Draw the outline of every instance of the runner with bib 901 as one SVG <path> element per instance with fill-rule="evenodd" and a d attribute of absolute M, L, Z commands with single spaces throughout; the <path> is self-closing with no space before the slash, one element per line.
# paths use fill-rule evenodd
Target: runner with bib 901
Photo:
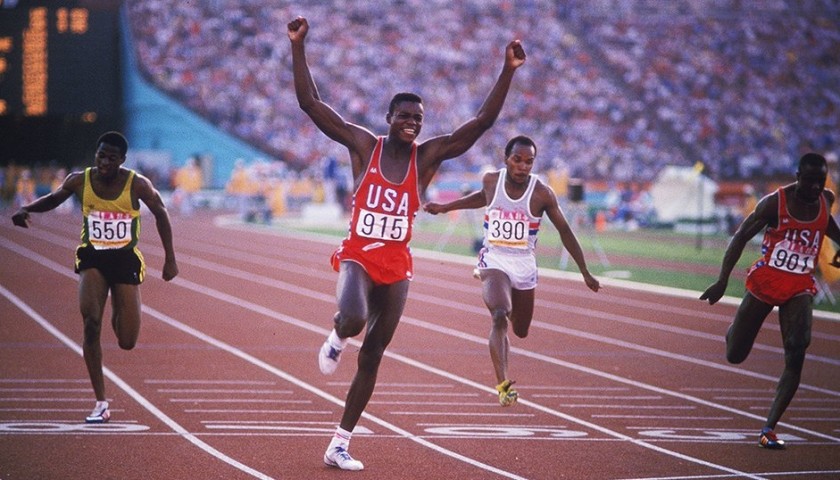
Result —
<path fill-rule="evenodd" d="M 784 449 L 784 441 L 778 438 L 774 430 L 798 388 L 811 335 L 813 299 L 817 291 L 813 274 L 825 236 L 840 244 L 840 229 L 830 213 L 836 195 L 825 187 L 828 172 L 826 158 L 813 152 L 800 157 L 795 183 L 789 184 L 762 198 L 736 231 L 725 252 L 718 280 L 699 297 L 713 305 L 724 295 L 730 275 L 748 241 L 763 230 L 762 255 L 749 269 L 746 284 L 746 292 L 726 335 L 726 358 L 731 363 L 738 364 L 746 360 L 764 321 L 775 306 L 779 307 L 779 322 L 783 342 L 785 363 L 766 422 L 759 434 L 759 446 L 770 449 Z M 840 268 L 840 251 L 835 254 L 832 265 Z"/>

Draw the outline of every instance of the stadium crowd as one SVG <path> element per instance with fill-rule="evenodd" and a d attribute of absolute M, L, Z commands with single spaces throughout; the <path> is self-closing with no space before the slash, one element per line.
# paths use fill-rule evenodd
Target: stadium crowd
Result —
<path fill-rule="evenodd" d="M 460 3 L 441 0 L 401 0 L 383 4 L 364 0 L 323 0 L 300 7 L 289 1 L 225 0 L 174 3 L 163 0 L 132 0 L 125 3 L 141 71 L 153 83 L 223 129 L 250 142 L 296 169 L 324 160 L 347 155 L 304 120 L 294 95 L 285 23 L 303 13 L 315 27 L 306 49 L 321 95 L 349 120 L 364 125 L 383 125 L 389 97 L 399 91 L 413 91 L 423 96 L 427 118 L 423 137 L 448 131 L 472 116 L 499 72 L 498 53 L 511 38 L 522 38 L 529 53 L 528 64 L 518 76 L 498 123 L 459 161 L 445 163 L 444 170 L 477 172 L 487 164 L 500 165 L 505 139 L 522 132 L 536 139 L 544 168 L 562 168 L 579 178 L 645 182 L 653 179 L 664 165 L 692 165 L 701 160 L 711 175 L 723 179 L 790 174 L 797 158 L 807 149 L 825 153 L 840 146 L 840 95 L 834 90 L 840 79 L 840 6 L 834 1 L 768 0 L 759 4 L 734 0 L 570 0 L 468 0 Z"/>

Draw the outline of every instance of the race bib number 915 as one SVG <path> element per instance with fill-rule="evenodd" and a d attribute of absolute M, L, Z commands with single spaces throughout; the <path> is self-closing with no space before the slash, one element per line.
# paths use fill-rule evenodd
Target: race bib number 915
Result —
<path fill-rule="evenodd" d="M 355 227 L 355 233 L 362 237 L 381 240 L 396 241 L 404 241 L 408 233 L 409 221 L 408 217 L 402 216 L 392 215 L 360 209 L 358 220 Z"/>
<path fill-rule="evenodd" d="M 87 217 L 87 222 L 88 238 L 91 245 L 97 250 L 112 249 L 117 249 L 127 246 L 132 240 L 132 217 L 129 213 L 91 211 Z"/>

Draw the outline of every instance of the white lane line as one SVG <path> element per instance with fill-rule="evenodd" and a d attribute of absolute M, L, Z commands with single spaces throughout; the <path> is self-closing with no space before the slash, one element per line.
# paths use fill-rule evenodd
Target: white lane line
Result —
<path fill-rule="evenodd" d="M 425 401 L 396 401 L 372 400 L 368 404 L 391 405 L 417 405 L 440 406 L 466 406 L 475 407 L 498 408 L 495 404 L 487 402 L 447 402 Z"/>
<path fill-rule="evenodd" d="M 63 408 L 51 408 L 13 407 L 7 408 L 0 408 L 0 412 L 40 412 L 44 413 L 48 412 L 59 413 L 73 413 L 77 420 L 67 420 L 70 422 L 78 424 L 80 415 L 75 415 L 80 412 L 87 414 L 90 412 L 90 408 L 79 409 Z M 111 413 L 121 413 L 125 411 L 122 409 L 110 408 Z M 44 421 L 39 420 L 38 423 L 42 423 Z M 18 422 L 18 419 L 13 421 Z M 53 420 L 49 421 L 53 423 Z"/>
<path fill-rule="evenodd" d="M 381 383 L 377 383 L 377 391 L 381 388 L 418 388 L 429 389 L 450 388 L 454 388 L 454 385 L 450 384 L 428 383 L 392 383 L 385 382 Z M 349 386 L 350 382 L 329 382 L 330 385 L 344 385 Z"/>
<path fill-rule="evenodd" d="M 598 392 L 621 391 L 626 392 L 631 390 L 627 387 L 585 387 L 566 385 L 547 386 L 529 385 L 527 387 L 529 391 L 542 390 L 576 391 L 593 391 Z"/>
<path fill-rule="evenodd" d="M 559 326 L 535 320 L 531 326 L 567 335 L 616 346 L 630 350 L 640 351 L 645 353 L 725 371 L 739 375 L 765 380 L 777 384 L 777 378 L 733 366 L 699 359 L 658 349 L 574 329 Z M 283 290 L 317 300 L 333 304 L 335 300 L 334 296 L 311 290 L 296 285 L 207 261 L 191 257 L 185 262 L 246 281 Z M 588 310 L 556 304 L 568 311 L 573 311 L 586 316 L 611 321 L 640 323 L 652 328 L 708 338 L 712 338 L 719 342 L 719 337 L 678 327 L 671 327 L 630 317 L 592 310 Z M 411 298 L 433 304 L 463 311 L 485 315 L 487 309 L 412 291 Z M 840 396 L 840 391 L 827 389 L 803 383 L 799 387 L 800 391 L 809 390 L 833 396 Z M 840 360 L 809 355 L 809 360 L 818 360 L 823 359 L 826 363 L 840 365 Z M 757 350 L 762 349 L 778 353 L 784 351 L 772 346 L 757 344 L 752 347 Z M 401 321 L 411 320 L 404 316 Z"/>
<path fill-rule="evenodd" d="M 213 420 L 203 420 L 199 423 L 206 424 L 241 424 L 246 425 L 250 424 L 267 425 L 320 425 L 330 427 L 330 433 L 333 433 L 335 429 L 335 423 L 331 421 L 306 421 L 284 420 Z M 367 434 L 373 433 L 368 429 L 363 427 L 360 430 Z"/>
<path fill-rule="evenodd" d="M 243 360 L 325 400 L 343 408 L 344 401 L 235 347 L 184 324 L 144 304 L 143 311 L 151 316 L 168 325 Z M 444 448 L 371 414 L 364 412 L 362 417 L 398 434 L 403 437 L 442 454 L 465 463 L 501 476 L 514 479 L 525 479 L 517 475 Z M 318 332 L 321 336 L 325 337 L 329 334 L 328 330 L 282 314 L 242 299 L 203 286 L 184 279 L 175 279 L 180 286 L 202 293 L 208 294 L 218 300 L 226 301 L 261 314 L 284 321 L 288 320 L 307 329 Z M 352 341 L 360 345 L 356 340 Z"/>
<path fill-rule="evenodd" d="M 627 385 L 706 406 L 760 421 L 764 421 L 765 417 L 690 395 L 644 383 L 592 368 L 558 359 L 542 354 L 516 347 L 511 347 L 510 352 L 530 358 L 609 380 L 618 383 Z M 479 344 L 485 345 L 487 339 L 432 323 L 403 316 L 402 322 L 456 337 Z M 840 443 L 840 438 L 780 421 L 779 425 L 818 437 Z"/>
<path fill-rule="evenodd" d="M 392 415 L 411 416 L 420 416 L 443 417 L 447 416 L 464 417 L 469 417 L 474 416 L 483 418 L 490 417 L 502 417 L 504 418 L 519 417 L 531 418 L 535 416 L 534 414 L 518 413 L 495 413 L 477 412 L 473 413 L 467 412 L 441 412 L 426 410 L 422 411 L 396 411 L 388 412 Z"/>
<path fill-rule="evenodd" d="M 292 395 L 294 392 L 290 390 L 264 390 L 242 389 L 158 389 L 157 391 L 161 393 L 167 393 L 171 394 L 178 393 L 210 393 L 233 394 L 239 394 L 256 395 L 260 394 L 283 395 Z"/>
<path fill-rule="evenodd" d="M 410 391 L 400 392 L 388 391 L 382 392 L 377 389 L 376 396 L 410 396 L 421 397 L 432 396 L 436 398 L 445 397 L 453 397 L 457 398 L 472 397 L 478 397 L 480 393 L 442 393 L 436 392 L 431 396 L 428 391 L 416 391 L 412 392 Z"/>
<path fill-rule="evenodd" d="M 144 304 L 143 311 L 159 320 L 253 364 L 339 405 L 343 405 L 342 401 L 252 356 L 171 318 Z M 323 337 L 329 334 L 328 330 L 278 312 L 226 293 L 192 282 L 181 277 L 177 277 L 172 281 L 177 285 L 207 295 L 216 300 L 223 301 L 316 333 Z M 673 457 L 719 470 L 755 479 L 761 478 L 727 467 L 678 453 L 568 415 L 529 401 L 522 400 L 521 403 L 546 413 L 560 417 L 591 428 L 607 435 L 622 439 L 639 446 Z M 480 462 L 439 446 L 385 421 L 365 412 L 363 417 L 440 453 L 494 473 L 511 478 L 522 478 L 514 474 Z M 386 351 L 385 355 L 418 368 L 484 391 L 495 391 L 483 385 L 422 363 L 401 355 Z M 58 265 L 35 252 L 12 243 L 9 248 L 26 257 L 62 272 L 70 272 L 67 268 Z M 294 286 L 295 290 L 303 290 L 309 295 L 314 293 L 334 301 L 331 297 Z M 157 276 L 160 272 L 149 269 L 146 274 Z M 361 346 L 360 342 L 352 339 L 351 344 Z M 11 243 L 3 239 L 0 243 L 5 246 Z M 482 337 L 480 344 L 486 342 Z M 220 269 L 216 265 L 215 272 Z M 413 319 L 414 322 L 425 323 Z"/>
<path fill-rule="evenodd" d="M 719 314 L 709 311 L 669 306 L 649 301 L 638 300 L 621 297 L 608 297 L 598 301 L 607 304 L 637 308 L 664 314 L 670 314 L 703 319 L 729 324 L 732 320 L 732 316 Z M 655 331 L 663 331 L 718 342 L 721 336 L 637 318 L 625 316 L 615 316 L 604 320 L 628 324 L 649 329 Z M 554 302 L 541 298 L 536 298 L 535 305 L 562 311 L 590 316 L 593 310 L 589 308 L 575 307 L 567 303 Z M 421 276 L 418 282 L 457 292 L 469 293 L 473 290 L 465 286 L 464 282 L 453 282 L 442 279 L 431 280 Z M 591 303 L 591 292 L 562 291 L 564 296 L 574 296 Z M 809 360 L 838 365 L 838 359 L 812 354 L 809 354 Z M 781 348 L 760 343 L 756 343 L 753 349 L 779 353 L 784 353 Z M 814 331 L 811 337 L 834 341 L 840 341 L 840 336 Z M 778 323 L 767 322 L 762 328 L 779 332 Z M 826 312 L 834 318 L 825 320 L 835 322 L 840 319 L 840 315 L 832 312 Z M 814 315 L 815 320 L 820 316 L 819 311 L 815 310 Z M 741 302 L 738 298 L 735 305 Z M 699 291 L 694 298 L 699 297 Z"/>
<path fill-rule="evenodd" d="M 698 407 L 691 405 L 640 405 L 612 404 L 589 404 L 585 403 L 583 404 L 560 404 L 560 406 L 567 408 L 588 408 L 611 409 L 643 410 L 696 410 Z"/>
<path fill-rule="evenodd" d="M 637 439 L 592 423 L 526 400 L 520 400 L 521 403 L 544 412 L 588 427 L 605 434 L 663 454 L 718 470 L 736 474 L 747 478 L 758 479 L 762 478 L 741 471 L 669 450 L 645 441 Z M 188 280 L 176 278 L 174 282 L 179 285 L 194 291 L 205 294 L 217 300 L 225 301 L 260 314 L 315 332 L 320 333 L 322 337 L 328 334 L 329 330 L 308 323 L 245 300 L 205 286 L 197 284 Z M 495 390 L 478 383 L 393 352 L 386 351 L 385 355 L 414 367 L 449 379 L 462 384 L 471 386 L 479 390 L 495 392 Z M 398 429 L 414 441 L 428 443 L 429 447 L 447 454 L 457 455 L 472 464 L 472 459 L 450 451 L 415 436 L 406 431 Z M 458 332 L 460 338 L 469 338 L 484 345 L 485 339 Z M 379 422 L 383 422 L 383 426 L 391 424 L 363 412 L 363 417 Z M 188 333 L 195 330 L 178 322 L 176 327 Z M 234 354 L 244 359 L 253 357 L 237 350 Z M 420 324 L 428 323 L 404 316 L 403 321 L 407 319 Z M 215 346 L 222 348 L 222 343 L 213 339 L 213 342 L 207 341 Z M 261 365 L 265 365 L 273 372 L 277 369 L 255 359 Z M 351 344 L 361 346 L 359 341 L 352 339 Z M 196 331 L 197 336 L 211 338 L 201 333 Z M 306 384 L 301 384 L 301 388 L 311 388 Z M 320 392 L 316 387 L 311 387 L 313 392 Z M 451 329 L 444 328 L 441 330 L 455 331 Z M 521 351 L 512 347 L 511 351 Z M 551 358 L 540 355 L 538 358 Z M 630 381 L 623 379 L 625 383 Z M 489 415 L 485 413 L 479 415 Z M 399 428 L 394 425 L 394 429 Z"/>
<path fill-rule="evenodd" d="M 239 431 L 246 430 L 271 431 L 278 431 L 297 432 L 302 434 L 309 433 L 317 433 L 323 435 L 332 435 L 335 431 L 335 427 L 318 428 L 312 427 L 299 427 L 291 426 L 269 425 L 226 425 L 206 425 L 205 428 L 212 430 L 235 430 Z"/>
<path fill-rule="evenodd" d="M 184 385 L 188 384 L 197 385 L 276 385 L 276 382 L 270 381 L 257 381 L 235 380 L 207 380 L 185 379 L 146 379 L 143 383 L 150 384 L 165 384 Z"/>
<path fill-rule="evenodd" d="M 284 290 L 321 301 L 334 302 L 334 296 L 302 288 L 296 285 L 193 257 L 189 257 L 181 263 L 186 263 L 247 281 Z M 719 336 L 649 321 L 537 299 L 537 304 L 604 320 L 631 324 L 647 328 L 701 338 L 713 341 L 720 341 Z M 532 326 L 586 339 L 661 356 L 663 350 L 651 349 L 578 330 L 565 328 L 534 320 Z M 776 378 L 728 365 L 694 359 L 688 356 L 674 354 L 672 358 L 770 381 L 775 385 Z M 415 292 L 410 293 L 413 299 L 472 313 L 486 314 L 486 309 Z M 272 258 L 237 252 L 221 251 L 215 248 L 213 255 L 264 265 L 268 261 L 277 262 Z M 59 244 L 65 243 L 67 238 L 42 230 L 34 230 L 32 234 L 44 240 Z M 466 291 L 463 282 L 456 283 L 436 278 L 436 286 L 448 288 L 454 291 Z M 808 360 L 840 366 L 840 360 L 809 353 Z M 801 383 L 799 390 L 811 390 L 840 397 L 840 392 Z M 464 263 L 466 257 L 427 252 L 431 259 L 439 257 L 458 263 Z M 310 269 L 293 266 L 283 269 L 323 279 L 327 277 L 313 273 Z M 756 343 L 752 349 L 784 354 L 782 348 Z M 565 272 L 548 272 L 549 276 L 564 278 L 578 279 L 578 275 Z M 669 311 L 680 314 L 697 316 L 697 312 L 689 309 L 673 307 Z M 692 292 L 664 289 L 661 293 L 683 297 Z M 644 307 L 655 310 L 661 310 L 663 305 L 635 300 L 642 303 Z M 711 313 L 702 313 L 703 318 L 719 318 L 730 322 L 729 317 Z M 151 244 L 145 249 L 162 257 L 163 250 Z M 283 232 L 293 237 L 310 237 L 308 233 Z M 840 314 L 829 314 L 827 320 L 840 320 Z M 730 298 L 736 306 L 741 300 Z M 637 284 L 635 291 L 645 284 Z M 622 303 L 632 301 L 628 299 L 621 299 Z M 646 291 L 656 292 L 657 287 Z M 255 262 L 253 257 L 257 257 L 261 262 Z M 767 328 L 779 327 L 767 324 Z M 324 240 L 316 234 L 315 239 Z M 727 296 L 718 303 L 724 303 Z M 419 282 L 429 283 L 420 278 Z M 813 315 L 818 317 L 818 310 Z"/>
<path fill-rule="evenodd" d="M 245 410 L 239 409 L 188 409 L 184 410 L 184 413 L 196 414 L 217 413 L 229 414 L 232 416 L 240 416 L 258 414 L 262 415 L 267 414 L 323 415 L 334 415 L 336 412 L 329 410 L 301 410 L 279 409 L 252 409 Z"/>
<path fill-rule="evenodd" d="M 643 419 L 666 420 L 700 421 L 729 421 L 733 420 L 733 417 L 727 416 L 696 416 L 674 415 L 633 415 L 611 414 L 597 414 L 590 416 L 593 418 L 616 419 Z"/>
<path fill-rule="evenodd" d="M 529 401 L 521 400 L 523 404 L 552 415 L 560 417 L 588 427 L 608 435 L 625 440 L 639 446 L 659 452 L 673 457 L 719 470 L 755 479 L 762 478 L 753 475 L 666 449 L 644 441 L 635 439 L 623 434 Z M 225 301 L 241 307 L 317 333 L 325 337 L 329 332 L 325 329 L 321 328 L 300 320 L 271 310 L 264 307 L 214 289 L 200 285 L 179 277 L 172 282 L 178 285 L 205 294 L 217 300 Z M 483 391 L 489 391 L 488 387 L 441 370 L 392 352 L 386 352 L 385 355 L 416 367 L 474 387 Z M 566 362 L 562 362 L 547 356 L 517 349 L 511 349 L 518 353 L 525 352 L 528 356 L 560 365 L 567 364 L 586 372 L 597 372 L 598 376 L 617 379 L 626 384 L 634 384 L 638 383 L 620 377 Z M 442 333 L 447 332 L 451 334 L 455 332 L 454 336 L 471 340 L 483 344 L 487 341 L 475 336 L 408 317 L 404 317 L 402 321 L 408 321 Z M 463 458 L 471 464 L 473 460 L 442 448 L 405 432 L 406 436 L 415 441 L 429 443 L 429 447 L 453 455 Z M 292 285 L 295 292 L 309 296 L 314 296 L 331 301 L 335 300 L 330 296 Z M 218 272 L 222 266 L 206 262 L 199 262 L 208 264 L 213 270 Z M 15 245 L 15 247 L 25 250 L 31 255 L 41 256 L 36 253 Z M 663 389 L 655 388 L 655 391 L 668 392 L 669 396 L 675 393 Z M 488 469 L 495 472 L 500 470 L 488 465 Z M 233 269 L 224 269 L 234 272 L 239 275 L 243 273 Z M 157 275 L 159 272 L 149 270 L 149 275 Z M 150 312 L 154 309 L 144 306 L 144 311 Z M 191 327 L 179 323 L 183 327 L 193 331 Z M 278 370 L 268 365 L 264 365 L 273 371 Z M 381 421 L 377 418 L 370 416 L 373 421 Z M 359 341 L 353 340 L 353 344 L 360 345 Z M 248 280 L 253 281 L 255 276 L 251 275 Z M 291 285 L 284 282 L 277 282 L 286 286 Z M 199 335 L 204 336 L 201 332 L 194 331 Z M 701 402 L 708 405 L 712 402 Z M 207 342 L 218 346 L 214 342 Z M 364 417 L 369 418 L 365 412 Z M 300 387 L 306 388 L 305 384 Z"/>
<path fill-rule="evenodd" d="M 538 299 L 537 304 L 556 309 L 559 307 L 563 312 L 572 313 L 609 320 L 681 335 L 702 338 L 717 342 L 721 341 L 719 336 L 675 326 L 664 325 L 660 323 L 618 315 L 614 315 Z M 276 259 L 246 253 L 214 250 L 210 251 L 206 248 L 196 248 L 217 255 L 221 255 L 241 261 L 262 264 L 269 262 L 279 263 Z M 279 285 L 273 279 L 256 278 L 252 275 L 245 275 L 235 269 L 226 269 L 224 273 L 249 281 L 253 281 L 278 288 L 286 288 Z M 665 306 L 639 300 L 621 299 L 621 305 L 652 309 L 661 311 Z M 412 292 L 412 298 L 428 302 L 437 305 L 452 305 L 441 298 L 420 293 Z M 646 291 L 664 293 L 681 297 L 690 296 L 697 298 L 697 294 L 692 292 L 657 288 L 653 287 Z M 840 360 L 833 358 L 808 353 L 808 360 L 836 365 L 840 365 Z M 463 291 L 464 287 L 463 283 L 452 282 L 436 279 L 436 286 L 450 286 L 455 291 Z M 753 346 L 753 350 L 763 350 L 781 354 L 785 351 L 778 347 L 757 343 Z M 320 278 L 326 278 L 322 275 L 314 275 L 312 270 L 294 266 L 283 268 L 290 271 Z M 672 307 L 667 307 L 669 312 L 684 315 L 696 315 L 695 311 L 684 308 Z M 472 312 L 486 313 L 485 309 L 474 307 L 466 307 L 461 304 L 455 304 L 454 308 Z M 194 264 L 213 270 L 219 268 L 210 262 Z M 288 291 L 313 297 L 295 286 Z M 531 325 L 540 328 L 551 325 L 535 320 Z M 558 278 L 573 278 L 577 280 L 576 275 L 569 276 L 566 272 L 559 272 Z M 724 321 L 732 321 L 727 317 L 708 312 L 705 316 L 720 317 Z M 600 341 L 609 337 L 596 337 L 589 335 L 588 339 Z M 743 374 L 743 369 L 731 367 L 730 371 L 737 372 Z M 464 257 L 455 256 L 456 263 L 463 263 Z M 830 314 L 831 319 L 840 321 L 840 315 Z M 569 329 L 563 332 L 573 336 L 577 331 Z M 807 389 L 812 387 L 803 383 L 799 389 Z M 716 365 L 726 368 L 731 366 L 709 363 L 709 365 Z M 777 379 L 761 376 L 775 383 Z M 736 306 L 741 300 L 731 299 Z M 637 284 L 634 289 L 638 290 L 641 284 Z M 832 393 L 840 397 L 840 392 Z M 321 293 L 316 293 L 321 300 Z M 429 282 L 421 279 L 420 282 Z M 193 240 L 193 244 L 199 244 Z M 436 254 L 432 253 L 432 259 Z M 817 317 L 817 311 L 813 314 Z"/>
<path fill-rule="evenodd" d="M 103 374 L 133 399 L 183 438 L 207 453 L 239 470 L 257 478 L 268 480 L 272 478 L 222 453 L 196 437 L 186 429 L 169 417 L 107 367 L 103 366 Z M 0 284 L 0 293 L 9 301 L 62 343 L 81 357 L 83 354 L 82 347 L 65 335 L 18 297 Z M 56 266 L 60 269 L 53 269 L 59 273 L 68 272 L 67 268 Z"/>
<path fill-rule="evenodd" d="M 51 403 L 59 403 L 80 402 L 91 403 L 90 392 L 86 398 L 80 397 L 50 397 L 46 398 L 38 397 L 0 397 L 0 401 L 7 402 L 28 402 Z"/>
<path fill-rule="evenodd" d="M 173 403 L 220 403 L 255 404 L 311 404 L 312 400 L 264 399 L 256 399 L 244 397 L 238 398 L 170 398 L 169 401 Z"/>
<path fill-rule="evenodd" d="M 82 389 L 84 388 L 21 388 L 0 388 L 0 393 L 12 392 L 17 393 L 47 393 L 45 392 L 54 393 L 84 393 L 89 395 L 91 388 Z"/>
<path fill-rule="evenodd" d="M 767 472 L 758 474 L 770 477 L 784 477 L 807 478 L 813 480 L 820 478 L 824 478 L 828 480 L 832 478 L 838 478 L 833 475 L 840 474 L 840 470 L 820 470 L 818 471 L 796 471 L 774 472 Z M 619 480 L 723 480 L 737 478 L 730 475 L 690 475 L 686 476 L 650 477 L 637 477 L 618 479 Z"/>
<path fill-rule="evenodd" d="M 534 398 L 544 398 L 567 399 L 582 399 L 605 400 L 660 400 L 664 398 L 660 395 L 610 395 L 592 395 L 558 394 L 530 394 L 529 397 Z M 530 391 L 530 387 L 526 388 Z"/>
<path fill-rule="evenodd" d="M 771 393 L 775 390 L 771 388 L 741 388 L 719 387 L 685 387 L 679 389 L 680 391 L 693 392 L 701 392 L 705 393 L 714 392 L 724 392 L 751 393 L 749 392 L 758 393 Z"/>
<path fill-rule="evenodd" d="M 39 384 L 66 383 L 72 383 L 89 384 L 91 380 L 85 379 L 35 379 L 13 378 L 4 378 L 0 379 L 0 383 L 11 383 L 34 384 Z"/>
<path fill-rule="evenodd" d="M 633 291 L 640 291 L 646 293 L 654 293 L 671 297 L 693 300 L 698 300 L 700 292 L 689 290 L 610 278 L 605 278 L 602 283 L 607 286 L 614 286 Z M 475 267 L 475 257 L 421 249 L 412 247 L 412 252 L 415 256 L 432 260 L 442 260 Z M 581 278 L 579 273 L 540 268 L 538 272 L 540 276 L 579 282 Z M 341 238 L 302 232 L 291 233 L 285 229 L 280 236 L 298 236 L 298 238 L 307 238 L 325 243 L 334 243 Z M 620 300 L 628 306 L 637 301 L 639 307 L 658 311 L 665 307 L 661 304 L 623 298 Z M 833 312 L 814 310 L 814 317 L 824 320 L 836 322 L 840 321 L 840 314 Z M 738 306 L 742 299 L 731 296 L 725 296 L 717 303 Z M 682 311 L 692 315 L 689 310 L 669 306 L 668 312 Z"/>
<path fill-rule="evenodd" d="M 776 383 L 778 378 L 737 367 L 695 358 L 687 355 L 675 353 L 669 351 L 637 344 L 592 333 L 535 320 L 531 326 L 554 332 L 619 347 L 623 349 L 632 350 L 719 370 Z M 585 314 L 593 318 L 599 318 L 605 320 L 625 319 L 630 317 L 603 312 L 580 309 L 569 307 L 562 307 L 571 312 L 575 311 L 580 314 Z M 484 309 L 473 307 L 456 302 L 439 299 L 435 301 L 437 305 L 443 305 L 472 313 L 486 313 Z M 811 391 L 833 396 L 840 396 L 840 391 L 818 387 L 813 385 L 802 383 L 799 387 L 800 391 Z M 828 359 L 825 363 L 840 365 L 840 360 L 834 359 Z M 433 296 L 425 296 L 427 301 L 432 301 Z M 809 355 L 808 359 L 813 359 L 813 356 Z M 421 295 L 418 299 L 423 299 Z M 766 347 L 771 349 L 776 347 Z"/>

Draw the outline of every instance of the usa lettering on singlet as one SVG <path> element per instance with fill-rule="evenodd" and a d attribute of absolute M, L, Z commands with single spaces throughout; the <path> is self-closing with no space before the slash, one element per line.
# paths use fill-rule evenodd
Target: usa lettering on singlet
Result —
<path fill-rule="evenodd" d="M 408 245 L 412 235 L 412 224 L 420 205 L 420 200 L 417 171 L 417 145 L 413 143 L 405 176 L 400 182 L 393 182 L 382 175 L 380 161 L 385 137 L 379 137 L 367 168 L 353 194 L 352 210 L 348 234 L 330 260 L 334 270 L 339 271 L 341 262 L 352 261 L 361 265 L 376 284 L 391 284 L 413 277 L 413 264 Z"/>
<path fill-rule="evenodd" d="M 807 222 L 798 220 L 789 214 L 786 207 L 786 197 L 783 189 L 779 189 L 779 224 L 777 228 L 766 230 L 763 246 L 765 256 L 764 261 L 766 265 L 781 271 L 797 274 L 810 274 L 814 272 L 820 248 L 827 225 L 826 207 L 824 198 L 820 196 L 820 211 L 817 217 L 812 221 Z"/>
<path fill-rule="evenodd" d="M 382 175 L 380 161 L 381 153 L 384 143 L 384 137 L 380 137 L 372 154 L 370 164 L 353 198 L 353 211 L 350 226 L 349 240 L 358 247 L 368 250 L 388 244 L 397 243 L 407 245 L 411 237 L 412 223 L 420 204 L 417 185 L 416 162 L 416 145 L 412 147 L 411 159 L 404 179 L 400 182 L 393 183 Z"/>
<path fill-rule="evenodd" d="M 103 199 L 94 193 L 90 180 L 90 167 L 85 172 L 85 182 L 83 200 L 83 217 L 82 242 L 91 246 L 97 250 L 106 250 L 132 248 L 137 244 L 139 233 L 139 210 L 133 207 L 130 194 L 131 186 L 135 173 L 131 171 L 122 192 L 116 199 L 112 200 Z"/>
<path fill-rule="evenodd" d="M 526 252 L 534 249 L 541 218 L 530 215 L 530 198 L 536 183 L 536 177 L 530 175 L 529 184 L 521 198 L 514 200 L 509 197 L 504 187 L 506 175 L 506 169 L 500 169 L 499 178 L 493 200 L 487 208 L 485 216 L 486 246 L 492 248 L 500 248 L 510 252 Z"/>
<path fill-rule="evenodd" d="M 413 215 L 410 211 L 408 191 L 399 191 L 390 187 L 369 183 L 367 192 L 364 196 L 364 201 L 360 206 L 357 221 L 355 225 L 355 234 L 361 237 L 377 240 L 397 241 L 401 242 L 406 240 Z"/>

